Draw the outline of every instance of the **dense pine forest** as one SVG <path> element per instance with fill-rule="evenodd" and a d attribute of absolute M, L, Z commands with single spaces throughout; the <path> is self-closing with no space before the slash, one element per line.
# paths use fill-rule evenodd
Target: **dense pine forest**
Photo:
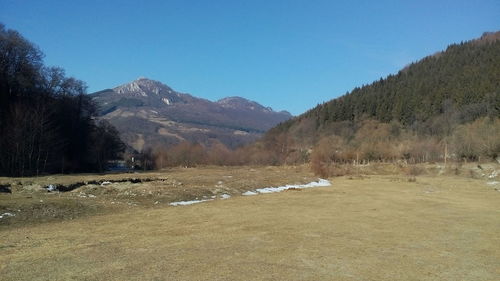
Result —
<path fill-rule="evenodd" d="M 318 166 L 358 161 L 388 161 L 401 160 L 414 162 L 451 160 L 464 161 L 487 159 L 496 159 L 500 153 L 500 32 L 486 33 L 479 39 L 451 45 L 445 50 L 411 64 L 397 73 L 362 87 L 354 89 L 345 95 L 322 104 L 295 118 L 281 124 L 269 131 L 261 143 L 271 152 L 276 151 L 276 143 L 281 143 L 279 153 L 275 153 L 275 161 L 288 162 L 309 161 Z"/>
<path fill-rule="evenodd" d="M 97 109 L 90 97 L 85 94 L 86 88 L 84 82 L 71 77 L 66 77 L 63 69 L 56 67 L 48 67 L 44 65 L 43 54 L 36 46 L 14 30 L 9 30 L 0 24 L 0 175 L 17 176 L 27 176 L 48 173 L 58 173 L 100 171 L 105 170 L 107 160 L 118 157 L 124 146 L 114 128 L 106 122 L 93 120 Z"/>
<path fill-rule="evenodd" d="M 482 116 L 498 116 L 500 109 L 500 32 L 496 33 L 485 33 L 480 39 L 449 46 L 447 50 L 425 58 L 406 67 L 397 74 L 389 76 L 364 87 L 357 88 L 343 96 L 320 105 L 293 120 L 283 123 L 273 131 L 277 132 L 284 131 L 306 119 L 313 119 L 317 130 L 326 129 L 332 122 L 372 119 L 382 122 L 396 121 L 405 126 L 417 126 L 424 123 L 428 129 L 433 129 L 429 122 L 435 117 L 452 111 L 459 122 L 465 123 Z"/>

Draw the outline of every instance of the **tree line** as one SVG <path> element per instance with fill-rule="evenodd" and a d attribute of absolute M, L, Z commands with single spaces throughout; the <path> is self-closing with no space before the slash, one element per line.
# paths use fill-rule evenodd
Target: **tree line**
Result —
<path fill-rule="evenodd" d="M 218 141 L 214 140 L 208 146 L 185 141 L 173 146 L 157 146 L 143 150 L 137 158 L 143 165 L 144 169 L 159 169 L 178 166 L 187 167 L 194 167 L 200 165 L 220 165 L 224 166 L 241 165 L 285 165 L 310 164 L 313 171 L 320 175 L 325 176 L 338 175 L 342 170 L 342 166 L 351 164 L 388 163 L 403 162 L 407 164 L 452 161 L 456 162 L 469 161 L 494 161 L 500 157 L 500 118 L 481 117 L 471 122 L 463 124 L 454 124 L 447 136 L 423 135 L 395 121 L 386 123 L 371 119 L 367 119 L 357 123 L 351 122 L 338 122 L 334 128 L 329 133 L 321 135 L 313 145 L 305 144 L 303 138 L 296 139 L 294 135 L 286 133 L 268 135 L 254 143 L 235 149 L 230 149 Z"/>
<path fill-rule="evenodd" d="M 108 160 L 118 157 L 125 147 L 115 128 L 105 121 L 96 121 L 97 108 L 91 98 L 87 96 L 85 83 L 72 77 L 67 77 L 62 68 L 44 66 L 43 53 L 33 44 L 16 31 L 8 29 L 0 23 L 0 175 L 13 176 L 29 176 L 47 173 L 59 173 L 103 171 Z"/>
<path fill-rule="evenodd" d="M 372 162 L 398 162 L 408 164 L 451 161 L 456 162 L 481 161 L 494 161 L 500 157 L 500 118 L 483 117 L 469 123 L 457 125 L 453 128 L 450 134 L 444 137 L 420 135 L 396 122 L 388 123 L 383 123 L 376 120 L 364 120 L 351 137 L 336 135 L 323 136 L 314 147 L 310 156 L 311 168 L 317 173 L 324 176 L 336 175 L 342 172 L 341 166 L 345 164 L 366 164 Z"/>

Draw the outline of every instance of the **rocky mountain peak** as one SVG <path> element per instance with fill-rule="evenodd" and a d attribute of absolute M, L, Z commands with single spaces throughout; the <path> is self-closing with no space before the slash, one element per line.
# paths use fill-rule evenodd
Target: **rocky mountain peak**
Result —
<path fill-rule="evenodd" d="M 183 93 L 177 92 L 161 82 L 142 77 L 133 81 L 111 89 L 107 89 L 91 94 L 94 100 L 99 105 L 101 118 L 105 119 L 115 126 L 129 146 L 139 151 L 146 147 L 153 147 L 160 144 L 165 145 L 174 145 L 184 140 L 209 145 L 216 139 L 229 147 L 234 148 L 254 140 L 271 127 L 292 117 L 288 112 L 274 112 L 271 108 L 263 106 L 256 102 L 239 97 L 228 97 L 215 102 Z"/>
<path fill-rule="evenodd" d="M 272 108 L 268 107 L 265 107 L 258 103 L 253 101 L 251 101 L 241 97 L 234 96 L 232 97 L 228 97 L 218 100 L 216 103 L 225 108 L 229 108 L 241 110 L 255 110 L 265 112 L 273 112 Z"/>
<path fill-rule="evenodd" d="M 132 96 L 138 96 L 147 97 L 151 95 L 159 96 L 161 94 L 167 95 L 175 92 L 168 86 L 158 81 L 153 80 L 143 77 L 139 77 L 139 78 L 129 83 L 124 84 L 114 88 L 113 89 L 116 93 L 120 94 L 124 94 Z"/>

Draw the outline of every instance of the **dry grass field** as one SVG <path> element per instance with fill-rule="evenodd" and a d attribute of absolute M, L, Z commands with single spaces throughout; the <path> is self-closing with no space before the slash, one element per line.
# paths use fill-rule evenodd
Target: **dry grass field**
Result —
<path fill-rule="evenodd" d="M 0 179 L 0 183 L 12 182 L 12 194 L 0 194 L 0 213 L 17 211 L 16 216 L 0 219 L 0 280 L 498 280 L 500 272 L 500 188 L 497 176 L 471 177 L 468 171 L 465 176 L 424 174 L 415 176 L 382 173 L 366 175 L 331 178 L 331 186 L 251 196 L 240 196 L 243 191 L 269 186 L 309 182 L 316 179 L 306 167 L 228 168 L 207 167 L 195 169 L 177 169 L 145 174 L 56 176 L 33 179 Z M 117 182 L 104 185 L 90 183 L 68 192 L 46 192 L 37 187 L 49 184 L 68 184 L 84 181 L 132 178 L 156 179 L 142 182 Z M 171 201 L 210 198 L 216 196 L 215 200 L 187 206 L 169 206 Z M 228 200 L 220 200 L 220 194 L 232 194 Z"/>

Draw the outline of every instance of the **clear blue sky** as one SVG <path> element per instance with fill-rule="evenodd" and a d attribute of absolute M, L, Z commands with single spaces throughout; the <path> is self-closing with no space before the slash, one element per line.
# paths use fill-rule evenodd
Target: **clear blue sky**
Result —
<path fill-rule="evenodd" d="M 65 67 L 67 74 L 87 82 L 90 92 L 113 87 L 143 76 L 161 81 L 177 90 L 212 100 L 236 95 L 257 101 L 278 110 L 288 110 L 293 114 L 299 114 L 321 102 L 337 97 L 354 88 L 396 72 L 407 64 L 443 49 L 451 43 L 463 41 L 478 37 L 485 31 L 500 30 L 500 0 L 469 1 L 461 0 L 439 1 L 271 1 L 252 0 L 246 1 L 229 0 L 183 1 L 102 1 L 0 0 L 0 20 L 9 28 L 15 29 L 40 47 L 45 54 L 45 64 Z"/>

